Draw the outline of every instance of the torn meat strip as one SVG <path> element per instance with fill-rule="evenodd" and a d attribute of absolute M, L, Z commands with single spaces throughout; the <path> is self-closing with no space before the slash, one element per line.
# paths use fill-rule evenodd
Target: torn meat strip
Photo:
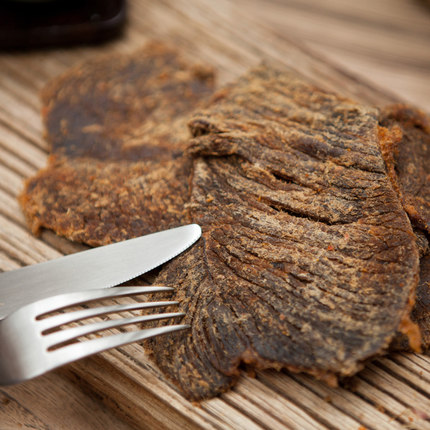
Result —
<path fill-rule="evenodd" d="M 131 55 L 115 55 L 84 63 L 52 82 L 43 92 L 43 110 L 48 140 L 53 148 L 48 167 L 29 180 L 20 201 L 32 231 L 36 233 L 42 228 L 48 228 L 70 239 L 93 245 L 99 245 L 126 239 L 181 224 L 184 218 L 184 205 L 188 198 L 188 183 L 190 160 L 182 156 L 189 134 L 187 123 L 191 111 L 213 92 L 214 72 L 206 67 L 188 64 L 174 49 L 158 43 L 152 43 Z"/>
<path fill-rule="evenodd" d="M 379 111 L 315 88 L 291 73 L 262 65 L 216 95 L 208 108 L 195 115 L 190 123 L 194 138 L 189 151 L 195 159 L 191 184 L 190 214 L 193 220 L 203 226 L 203 241 L 163 269 L 156 282 L 177 287 L 175 295 L 186 314 L 184 321 L 191 324 L 191 331 L 151 340 L 150 350 L 157 364 L 190 399 L 211 397 L 225 390 L 236 381 L 242 365 L 306 372 L 333 383 L 340 377 L 349 376 L 361 369 L 365 361 L 386 351 L 399 327 L 414 340 L 418 329 L 409 318 L 419 271 L 418 249 L 411 225 L 388 175 L 380 147 Z"/>

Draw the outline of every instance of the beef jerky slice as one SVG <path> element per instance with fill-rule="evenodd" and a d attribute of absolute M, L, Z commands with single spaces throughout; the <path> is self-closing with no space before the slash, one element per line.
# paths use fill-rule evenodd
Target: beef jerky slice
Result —
<path fill-rule="evenodd" d="M 32 231 L 36 233 L 44 226 L 73 240 L 98 245 L 129 238 L 183 223 L 183 206 L 188 197 L 188 180 L 191 162 L 182 156 L 189 134 L 187 123 L 190 113 L 200 101 L 213 92 L 213 72 L 202 66 L 190 65 L 173 49 L 157 43 L 152 43 L 131 55 L 117 55 L 87 62 L 71 70 L 47 86 L 42 95 L 47 138 L 53 148 L 48 167 L 29 180 L 20 201 Z"/>
<path fill-rule="evenodd" d="M 364 362 L 386 351 L 399 326 L 410 333 L 418 329 L 408 320 L 418 279 L 419 257 L 412 227 L 388 176 L 380 148 L 379 111 L 315 88 L 291 73 L 262 65 L 241 78 L 237 83 L 218 93 L 209 107 L 194 116 L 190 124 L 194 137 L 190 151 L 195 157 L 191 190 L 190 210 L 192 219 L 203 226 L 203 236 L 199 244 L 169 264 L 155 282 L 177 287 L 175 296 L 180 302 L 192 329 L 177 336 L 152 339 L 149 348 L 155 361 L 170 379 L 191 399 L 210 397 L 225 390 L 235 382 L 242 366 L 282 369 L 308 373 L 332 383 L 361 369 Z"/>
<path fill-rule="evenodd" d="M 395 105 L 385 109 L 381 116 L 381 125 L 384 126 L 383 131 L 382 146 L 392 180 L 398 190 L 405 208 L 414 226 L 430 234 L 430 118 L 420 111 L 404 105 Z M 383 138 L 388 135 L 388 139 Z"/>
<path fill-rule="evenodd" d="M 421 255 L 420 283 L 417 289 L 416 305 L 411 315 L 413 321 L 417 322 L 421 330 L 422 338 L 422 349 L 426 352 L 430 347 L 430 304 L 429 267 L 428 258 L 429 251 L 428 238 L 430 234 L 430 119 L 422 112 L 407 105 L 395 105 L 386 108 L 382 113 L 380 123 L 383 127 L 381 131 L 381 143 L 389 174 L 413 225 Z M 401 336 L 393 345 L 395 349 L 408 349 L 408 342 Z"/>
<path fill-rule="evenodd" d="M 420 281 L 417 289 L 416 296 L 417 296 L 415 305 L 411 315 L 413 321 L 415 321 L 419 326 L 421 330 L 422 342 L 427 352 L 430 345 L 430 255 L 427 255 L 421 259 L 420 268 Z"/>
<path fill-rule="evenodd" d="M 420 278 L 418 286 L 416 290 L 416 297 L 414 306 L 411 313 L 411 320 L 419 326 L 421 338 L 421 346 L 422 352 L 428 355 L 429 354 L 430 340 L 430 255 L 427 248 L 427 252 L 420 260 Z M 398 333 L 389 348 L 394 351 L 410 351 L 411 349 L 410 343 L 407 335 L 403 333 Z"/>

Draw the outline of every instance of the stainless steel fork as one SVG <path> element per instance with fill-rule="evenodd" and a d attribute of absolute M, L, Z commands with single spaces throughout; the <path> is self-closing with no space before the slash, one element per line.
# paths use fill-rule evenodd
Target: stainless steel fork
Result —
<path fill-rule="evenodd" d="M 171 287 L 155 286 L 144 286 L 142 287 L 119 287 L 58 295 L 23 306 L 0 321 L 0 385 L 10 385 L 30 379 L 63 365 L 100 352 L 152 337 L 188 328 L 185 324 L 168 325 L 142 329 L 90 339 L 78 339 L 87 335 L 115 328 L 168 318 L 182 317 L 184 313 L 174 312 L 134 316 L 93 322 L 66 327 L 62 326 L 96 317 L 120 312 L 176 305 L 177 301 L 138 302 L 119 304 L 67 311 L 67 308 L 79 305 L 85 305 L 96 300 L 134 296 L 142 294 L 172 291 Z"/>

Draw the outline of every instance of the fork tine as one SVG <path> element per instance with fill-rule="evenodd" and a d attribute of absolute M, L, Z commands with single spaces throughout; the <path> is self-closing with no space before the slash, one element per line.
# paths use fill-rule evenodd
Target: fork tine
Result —
<path fill-rule="evenodd" d="M 63 308 L 70 307 L 93 301 L 100 300 L 106 298 L 113 298 L 125 296 L 131 296 L 143 294 L 152 293 L 172 291 L 173 287 L 155 286 L 135 286 L 131 287 L 115 287 L 91 290 L 81 292 L 67 293 L 43 299 L 34 303 L 35 306 L 38 312 L 38 317 L 42 316 L 47 313 L 54 312 Z"/>
<path fill-rule="evenodd" d="M 68 324 L 73 322 L 111 313 L 117 313 L 126 311 L 146 309 L 158 307 L 164 307 L 172 305 L 176 305 L 180 302 L 174 301 L 161 301 L 157 302 L 137 302 L 128 304 L 105 306 L 94 308 L 79 310 L 56 315 L 39 321 L 37 321 L 39 329 L 42 333 L 47 330 L 56 328 L 62 325 Z"/>
<path fill-rule="evenodd" d="M 82 336 L 108 329 L 117 328 L 122 326 L 170 318 L 180 317 L 186 314 L 182 312 L 176 312 L 172 313 L 168 313 L 156 314 L 111 320 L 98 322 L 81 326 L 71 328 L 46 335 L 46 340 L 49 344 L 48 348 L 53 348 L 62 343 L 76 339 Z"/>
<path fill-rule="evenodd" d="M 71 345 L 68 345 L 50 352 L 49 355 L 52 368 L 58 367 L 65 364 L 114 348 L 120 347 L 128 344 L 141 341 L 145 339 L 178 331 L 190 328 L 188 324 L 182 324 L 178 325 L 169 325 L 161 327 L 151 328 L 114 335 L 82 342 L 75 343 Z"/>

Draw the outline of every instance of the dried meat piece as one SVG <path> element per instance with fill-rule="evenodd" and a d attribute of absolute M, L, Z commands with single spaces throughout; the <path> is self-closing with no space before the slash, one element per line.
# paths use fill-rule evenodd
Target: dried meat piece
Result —
<path fill-rule="evenodd" d="M 405 209 L 414 225 L 430 234 L 430 118 L 421 111 L 406 105 L 394 105 L 387 108 L 382 112 L 380 123 L 384 128 L 382 143 L 383 152 L 387 163 L 392 180 L 398 190 Z"/>
<path fill-rule="evenodd" d="M 187 143 L 186 121 L 192 108 L 213 90 L 213 74 L 206 68 L 188 66 L 172 49 L 154 43 L 136 55 L 111 57 L 87 63 L 55 81 L 44 91 L 44 115 L 53 154 L 48 168 L 29 181 L 21 201 L 34 231 L 46 226 L 69 238 L 97 246 L 189 221 L 186 208 L 189 197 L 189 182 L 192 175 L 191 215 L 204 226 L 204 241 L 166 268 L 158 282 L 181 286 L 177 294 L 194 319 L 192 337 L 176 343 L 175 338 L 158 339 L 152 346 L 154 356 L 165 372 L 193 399 L 212 396 L 234 383 L 243 364 L 306 371 L 328 381 L 358 371 L 364 360 L 386 349 L 397 328 L 405 331 L 403 342 L 417 337 L 416 327 L 409 319 L 413 288 L 417 278 L 416 249 L 409 235 L 411 231 L 387 182 L 383 161 L 388 165 L 388 175 L 417 227 L 423 228 L 426 207 L 416 205 L 423 190 L 416 187 L 428 167 L 415 153 L 428 134 L 423 117 L 398 106 L 383 113 L 322 92 L 290 74 L 264 68 L 242 79 L 240 84 L 217 93 L 210 111 L 197 116 L 191 123 L 196 140 L 192 151 L 196 158 L 193 175 L 190 158 L 182 155 Z M 428 343 L 425 278 L 422 266 L 417 303 L 411 315 L 423 330 L 423 341 Z M 424 256 L 427 241 L 424 232 L 417 243 Z M 414 179 L 408 178 L 407 158 L 414 166 Z M 373 339 L 372 323 L 378 335 Z M 340 333 L 345 321 L 346 333 Z"/>
<path fill-rule="evenodd" d="M 430 345 L 430 255 L 428 253 L 420 258 L 420 280 L 417 287 L 415 303 L 411 315 L 411 321 L 419 326 L 420 330 L 422 352 L 428 354 Z M 410 343 L 405 333 L 398 333 L 389 348 L 394 351 L 411 351 Z"/>
<path fill-rule="evenodd" d="M 407 105 L 398 104 L 398 105 L 389 106 L 382 111 L 380 118 L 380 132 L 382 152 L 385 159 L 390 178 L 414 227 L 421 258 L 420 282 L 416 294 L 416 304 L 411 316 L 413 321 L 419 325 L 422 336 L 422 349 L 426 352 L 430 347 L 430 318 L 428 276 L 427 263 L 429 248 L 427 237 L 430 233 L 430 119 L 424 112 Z M 393 349 L 409 349 L 408 340 L 401 335 L 392 344 Z"/>
<path fill-rule="evenodd" d="M 64 155 L 69 158 L 84 157 L 103 159 L 139 161 L 143 159 L 156 160 L 175 157 L 181 154 L 189 134 L 185 124 L 190 114 L 201 100 L 213 92 L 214 74 L 213 69 L 201 65 L 191 64 L 181 57 L 176 49 L 160 43 L 153 42 L 130 55 L 119 54 L 105 56 L 82 64 L 70 70 L 46 86 L 42 92 L 43 114 L 48 141 L 51 145 L 52 153 L 56 155 Z"/>
<path fill-rule="evenodd" d="M 195 137 L 189 152 L 195 157 L 189 206 L 192 220 L 203 226 L 203 241 L 163 269 L 156 282 L 178 287 L 174 297 L 179 300 L 192 329 L 173 337 L 160 337 L 151 341 L 150 350 L 158 366 L 191 399 L 211 397 L 225 390 L 235 382 L 243 365 L 306 372 L 333 383 L 340 377 L 352 375 L 368 360 L 386 351 L 398 329 L 404 327 L 412 339 L 418 328 L 409 319 L 419 268 L 418 250 L 410 222 L 390 181 L 380 147 L 379 111 L 318 89 L 291 73 L 262 65 L 216 95 L 211 106 L 192 117 L 191 128 Z"/>
<path fill-rule="evenodd" d="M 417 288 L 415 305 L 411 315 L 412 320 L 419 325 L 421 333 L 423 346 L 428 350 L 430 343 L 430 255 L 427 255 L 420 260 L 420 281 Z"/>
<path fill-rule="evenodd" d="M 174 160 L 164 160 L 157 163 L 146 161 L 132 163 L 127 161 L 116 162 L 91 159 L 63 159 L 59 162 L 55 162 L 27 182 L 26 194 L 20 197 L 33 232 L 39 231 L 41 227 L 49 228 L 73 241 L 85 243 L 92 246 L 96 246 L 119 241 L 183 224 L 185 216 L 185 204 L 188 200 L 188 188 L 187 183 L 191 167 L 190 160 L 184 157 Z"/>
<path fill-rule="evenodd" d="M 181 57 L 176 50 L 159 43 L 151 43 L 131 55 L 114 55 L 83 63 L 49 84 L 43 92 L 43 111 L 47 136 L 52 152 L 48 167 L 29 180 L 20 201 L 31 229 L 35 234 L 42 228 L 48 228 L 70 239 L 96 246 L 183 224 L 184 205 L 188 198 L 189 158 L 182 157 L 189 135 L 187 123 L 191 111 L 214 91 L 214 73 L 210 68 L 190 64 Z"/>

